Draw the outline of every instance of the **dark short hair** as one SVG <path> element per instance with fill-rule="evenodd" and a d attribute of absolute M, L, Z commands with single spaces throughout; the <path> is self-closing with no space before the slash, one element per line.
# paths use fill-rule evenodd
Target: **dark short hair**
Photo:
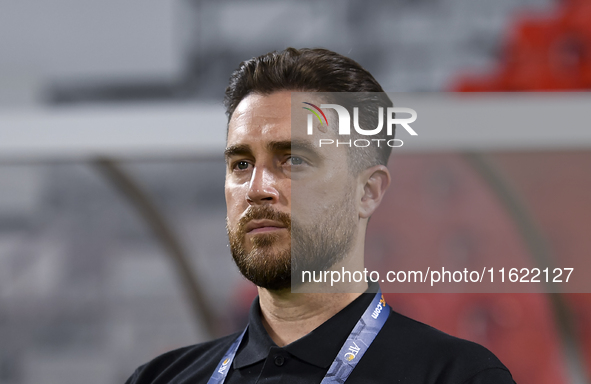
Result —
<path fill-rule="evenodd" d="M 225 93 L 224 104 L 229 122 L 238 104 L 248 95 L 252 93 L 267 95 L 280 91 L 325 92 L 336 93 L 347 92 L 346 97 L 338 103 L 346 107 L 348 104 L 360 107 L 359 122 L 363 129 L 372 129 L 378 126 L 378 108 L 382 106 L 384 113 L 382 117 L 385 123 L 386 108 L 392 106 L 392 102 L 380 85 L 371 74 L 355 61 L 347 57 L 326 49 L 302 49 L 288 48 L 282 51 L 276 51 L 242 62 L 232 75 Z M 386 166 L 392 149 L 384 144 L 388 139 L 386 129 L 382 129 L 380 133 L 374 136 L 375 139 L 385 139 L 379 147 L 372 145 L 365 148 L 354 148 L 350 153 L 350 168 L 356 173 L 371 166 L 381 164 Z M 351 129 L 351 139 L 366 138 Z"/>

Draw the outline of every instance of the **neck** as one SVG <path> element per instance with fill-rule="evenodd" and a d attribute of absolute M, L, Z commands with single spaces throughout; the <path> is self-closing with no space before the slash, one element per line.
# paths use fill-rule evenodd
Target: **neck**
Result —
<path fill-rule="evenodd" d="M 368 285 L 364 280 L 360 282 L 351 282 L 333 285 L 326 282 L 322 283 L 302 284 L 298 289 L 301 293 L 292 293 L 290 288 L 278 291 L 273 291 L 258 287 L 259 300 L 262 316 L 262 322 L 267 332 L 275 343 L 281 347 L 289 344 L 306 335 L 335 315 L 358 297 L 367 289 Z M 343 269 L 349 271 L 364 271 L 364 241 L 355 242 L 349 255 L 330 268 L 339 271 Z M 365 239 L 365 225 L 361 225 L 357 238 Z M 312 289 L 312 285 L 315 292 L 305 292 L 308 288 Z"/>
<path fill-rule="evenodd" d="M 259 296 L 263 325 L 274 342 L 281 347 L 299 339 L 309 333 L 329 319 L 361 295 L 361 293 L 291 293 L 289 289 L 281 291 L 271 291 L 259 287 Z"/>

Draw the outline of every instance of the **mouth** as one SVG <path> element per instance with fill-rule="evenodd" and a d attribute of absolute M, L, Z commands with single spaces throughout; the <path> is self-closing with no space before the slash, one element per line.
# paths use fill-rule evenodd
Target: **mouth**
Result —
<path fill-rule="evenodd" d="M 245 227 L 245 232 L 248 234 L 254 234 L 263 233 L 281 230 L 287 228 L 281 223 L 276 221 L 270 220 L 251 220 Z"/>

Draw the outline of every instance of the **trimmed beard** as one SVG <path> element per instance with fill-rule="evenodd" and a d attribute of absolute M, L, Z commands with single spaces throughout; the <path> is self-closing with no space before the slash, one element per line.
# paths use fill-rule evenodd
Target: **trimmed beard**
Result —
<path fill-rule="evenodd" d="M 290 214 L 276 211 L 270 205 L 250 206 L 243 217 L 239 221 L 235 229 L 231 229 L 226 218 L 226 224 L 232 256 L 242 275 L 259 287 L 271 290 L 282 290 L 292 287 L 292 277 L 299 279 L 293 281 L 294 286 L 301 284 L 302 271 L 318 272 L 328 270 L 336 263 L 343 260 L 352 248 L 358 223 L 358 219 L 354 215 L 353 194 L 349 193 L 345 196 L 344 203 L 329 207 L 324 212 L 331 212 L 307 227 L 302 225 L 297 220 L 293 220 Z M 263 233 L 252 236 L 252 249 L 248 253 L 244 246 L 246 233 L 245 228 L 249 221 L 267 219 L 279 222 L 286 227 L 289 232 L 289 243 L 284 249 L 274 250 L 273 248 L 281 245 L 279 235 L 272 233 Z"/>

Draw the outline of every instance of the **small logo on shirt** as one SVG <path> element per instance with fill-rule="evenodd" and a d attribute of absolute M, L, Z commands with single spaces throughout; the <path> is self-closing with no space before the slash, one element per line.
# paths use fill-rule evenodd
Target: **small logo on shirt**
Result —
<path fill-rule="evenodd" d="M 223 372 L 227 369 L 229 361 L 229 358 L 226 358 L 222 363 L 222 364 L 218 370 L 218 373 L 225 373 Z"/>
<path fill-rule="evenodd" d="M 344 356 L 346 360 L 351 361 L 355 358 L 360 350 L 360 349 L 355 342 L 352 342 L 353 345 L 349 346 L 348 351 Z"/>

